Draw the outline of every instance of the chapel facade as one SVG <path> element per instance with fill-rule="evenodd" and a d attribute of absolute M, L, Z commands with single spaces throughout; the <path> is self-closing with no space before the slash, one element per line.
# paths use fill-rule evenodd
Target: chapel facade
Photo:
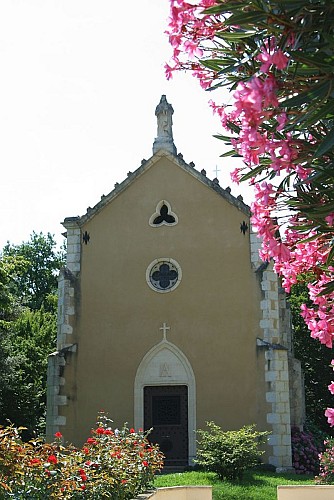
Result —
<path fill-rule="evenodd" d="M 291 425 L 302 426 L 304 417 L 303 386 L 300 363 L 293 356 L 292 336 L 289 310 L 285 295 L 271 263 L 261 261 L 258 253 L 260 241 L 251 229 L 249 208 L 242 200 L 231 195 L 230 189 L 221 188 L 217 179 L 209 180 L 204 170 L 198 172 L 193 163 L 187 164 L 175 148 L 172 129 L 173 108 L 163 95 L 156 109 L 158 131 L 153 146 L 153 156 L 147 160 L 81 217 L 68 217 L 63 222 L 67 238 L 67 261 L 59 276 L 59 293 L 57 350 L 48 357 L 47 436 L 50 441 L 58 430 L 65 440 L 79 446 L 86 440 L 100 410 L 105 410 L 118 428 L 125 422 L 136 428 L 153 429 L 151 439 L 159 444 L 166 457 L 166 465 L 181 466 L 192 464 L 196 454 L 196 429 L 205 428 L 206 421 L 213 421 L 227 431 L 255 422 L 258 430 L 271 430 L 266 453 L 266 461 L 278 468 L 291 468 Z"/>

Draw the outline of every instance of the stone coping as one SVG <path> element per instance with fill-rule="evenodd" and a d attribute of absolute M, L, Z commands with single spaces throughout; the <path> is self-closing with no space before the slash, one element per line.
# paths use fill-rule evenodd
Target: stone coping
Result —
<path fill-rule="evenodd" d="M 164 487 L 151 490 L 144 494 L 139 495 L 135 500 L 145 500 L 149 499 L 156 500 L 212 500 L 212 486 L 184 486 Z"/>
<path fill-rule="evenodd" d="M 286 486 L 282 485 L 277 487 L 277 496 L 278 500 L 334 500 L 334 485 L 294 485 Z"/>

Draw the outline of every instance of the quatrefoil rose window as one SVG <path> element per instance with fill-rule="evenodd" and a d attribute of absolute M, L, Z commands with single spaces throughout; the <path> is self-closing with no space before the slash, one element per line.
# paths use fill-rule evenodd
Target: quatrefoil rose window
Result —
<path fill-rule="evenodd" d="M 162 200 L 157 204 L 156 211 L 149 219 L 149 224 L 153 227 L 158 227 L 164 225 L 172 226 L 178 224 L 178 218 L 176 214 L 172 211 L 171 206 L 166 200 Z"/>
<path fill-rule="evenodd" d="M 182 274 L 181 269 L 179 265 L 174 259 L 168 258 L 160 258 L 152 262 L 148 267 L 146 273 L 146 280 L 149 286 L 154 290 L 160 292 L 169 292 L 175 289 L 179 284 L 181 280 Z"/>

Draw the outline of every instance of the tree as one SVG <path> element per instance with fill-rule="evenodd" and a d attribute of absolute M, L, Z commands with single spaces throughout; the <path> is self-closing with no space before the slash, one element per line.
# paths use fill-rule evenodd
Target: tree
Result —
<path fill-rule="evenodd" d="M 43 430 L 46 405 L 46 385 L 47 357 L 55 348 L 56 333 L 57 329 L 56 308 L 57 275 L 63 263 L 63 252 L 56 250 L 56 244 L 52 236 L 33 233 L 29 241 L 15 246 L 7 242 L 0 259 L 0 424 L 5 424 L 8 420 L 17 425 L 27 426 L 27 437 L 31 437 L 33 430 Z"/>
<path fill-rule="evenodd" d="M 21 305 L 29 307 L 30 309 L 37 310 L 43 305 L 47 311 L 54 307 L 54 301 L 51 296 L 57 292 L 57 274 L 64 261 L 64 256 L 62 252 L 56 250 L 56 243 L 50 232 L 46 235 L 40 234 L 33 232 L 28 242 L 24 242 L 19 245 L 12 245 L 9 243 L 4 247 L 2 255 L 3 266 L 7 266 L 7 271 L 10 275 L 10 289 L 12 294 L 19 299 Z"/>
<path fill-rule="evenodd" d="M 234 103 L 230 108 L 222 103 L 211 102 L 212 109 L 220 116 L 222 125 L 229 134 L 216 136 L 233 148 L 222 156 L 241 156 L 245 165 L 231 173 L 234 181 L 247 180 L 255 187 L 255 200 L 252 206 L 252 224 L 262 239 L 261 257 L 265 260 L 273 259 L 276 271 L 281 275 L 284 288 L 289 292 L 305 273 L 311 276 L 309 286 L 309 304 L 302 304 L 302 314 L 312 336 L 328 347 L 332 347 L 334 328 L 334 136 L 333 122 L 334 116 L 334 27 L 333 23 L 334 3 L 329 0 L 199 0 L 197 5 L 180 0 L 171 0 L 171 17 L 169 27 L 169 37 L 174 50 L 171 65 L 166 65 L 166 75 L 170 78 L 174 70 L 188 69 L 199 79 L 203 89 L 219 91 L 225 85 L 233 92 Z M 334 426 L 334 408 L 326 411 L 330 424 Z M 334 394 L 334 383 L 330 387 Z"/>
<path fill-rule="evenodd" d="M 328 435 L 328 425 L 324 413 L 326 408 L 331 405 L 331 401 L 332 397 L 328 390 L 328 385 L 330 385 L 332 375 L 329 369 L 333 355 L 332 351 L 309 335 L 307 327 L 303 319 L 300 314 L 300 309 L 303 303 L 309 304 L 307 281 L 307 276 L 305 276 L 305 281 L 292 286 L 289 296 L 289 300 L 292 317 L 294 354 L 301 362 L 304 374 L 305 396 L 305 400 L 307 412 L 307 420 L 308 424 L 313 424 L 319 429 Z"/>
<path fill-rule="evenodd" d="M 44 428 L 44 422 L 46 403 L 46 391 L 47 357 L 55 347 L 56 325 L 56 317 L 54 313 L 46 312 L 42 308 L 36 312 L 25 309 L 17 320 L 12 322 L 6 334 L 2 339 L 2 351 L 5 355 L 0 366 L 2 373 L 0 379 L 0 424 L 5 425 L 8 420 L 18 426 L 24 426 L 28 428 L 28 434 L 30 438 L 33 432 Z"/>

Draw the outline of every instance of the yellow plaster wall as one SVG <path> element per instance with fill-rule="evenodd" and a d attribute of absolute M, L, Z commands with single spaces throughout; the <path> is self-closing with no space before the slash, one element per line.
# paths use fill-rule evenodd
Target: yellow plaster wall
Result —
<path fill-rule="evenodd" d="M 109 412 L 117 427 L 126 421 L 133 425 L 133 402 L 134 380 L 138 366 L 146 352 L 162 339 L 161 324 L 166 321 L 171 328 L 167 336 L 187 357 L 195 373 L 197 394 L 197 427 L 204 427 L 205 421 L 213 420 L 227 429 L 237 428 L 245 424 L 257 422 L 259 429 L 266 429 L 265 418 L 266 411 L 263 369 L 263 355 L 256 352 L 256 338 L 259 334 L 260 308 L 260 286 L 250 264 L 249 232 L 244 235 L 240 232 L 240 223 L 248 217 L 207 186 L 203 184 L 166 158 L 162 158 L 82 227 L 91 235 L 88 245 L 83 245 L 76 323 L 72 342 L 78 342 L 78 350 L 65 370 L 66 390 L 70 404 L 63 409 L 68 423 L 64 432 L 66 439 L 79 445 L 87 436 L 87 432 L 94 423 L 97 412 L 102 409 Z M 174 258 L 182 268 L 182 281 L 174 291 L 167 293 L 154 292 L 146 283 L 146 269 L 153 260 L 162 257 Z M 151 227 L 148 222 L 158 202 L 166 198 L 180 221 L 174 226 Z"/>

